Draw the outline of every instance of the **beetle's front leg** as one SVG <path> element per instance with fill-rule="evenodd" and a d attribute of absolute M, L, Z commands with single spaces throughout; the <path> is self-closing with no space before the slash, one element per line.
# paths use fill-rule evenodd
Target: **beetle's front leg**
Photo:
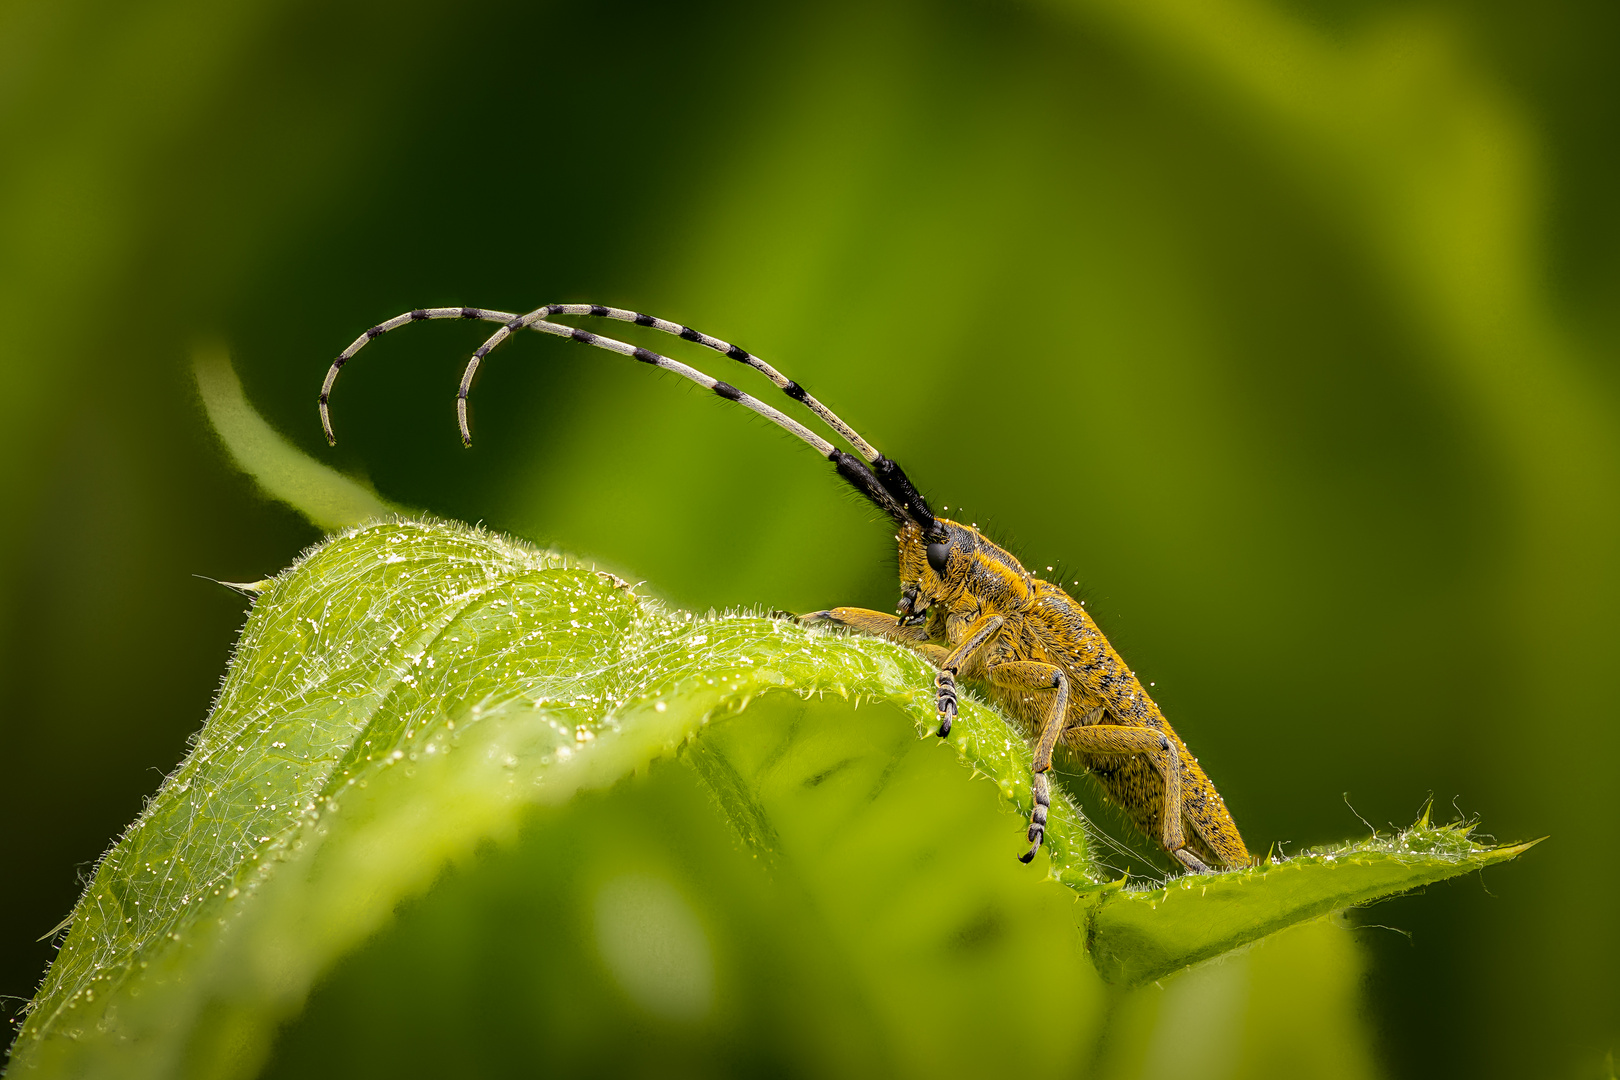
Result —
<path fill-rule="evenodd" d="M 796 620 L 803 624 L 825 623 L 845 627 L 911 647 L 921 653 L 935 666 L 942 664 L 947 656 L 947 649 L 931 642 L 926 626 L 920 624 L 910 625 L 904 623 L 895 615 L 861 608 L 841 607 L 798 616 Z"/>
<path fill-rule="evenodd" d="M 943 647 L 932 644 L 926 627 L 922 625 L 908 625 L 892 614 L 854 607 L 839 607 L 797 616 L 796 620 L 802 624 L 829 624 L 845 627 L 915 648 L 930 647 L 941 661 L 947 652 Z M 931 661 L 937 658 L 930 655 Z"/>
<path fill-rule="evenodd" d="M 844 626 L 906 645 L 917 650 L 939 669 L 936 678 L 936 708 L 941 720 L 937 734 L 942 738 L 948 735 L 958 710 L 956 676 L 962 667 L 1000 631 L 1005 619 L 997 615 L 986 616 L 974 623 L 962 641 L 950 650 L 931 642 L 925 625 L 913 622 L 909 623 L 893 615 L 860 608 L 836 608 L 800 616 L 800 623 L 828 623 Z"/>
<path fill-rule="evenodd" d="M 865 609 L 841 607 L 799 616 L 800 623 L 817 623 L 824 622 L 847 627 L 908 646 L 919 652 L 940 670 L 936 678 L 936 706 L 943 718 L 939 734 L 946 735 L 956 711 L 954 681 L 950 681 L 948 693 L 940 679 L 947 679 L 945 666 L 950 658 L 947 650 L 931 641 L 926 626 L 920 622 L 903 620 L 895 615 Z"/>
<path fill-rule="evenodd" d="M 939 662 L 939 671 L 936 677 L 936 706 L 942 720 L 937 733 L 940 738 L 947 737 L 958 711 L 956 676 L 978 651 L 990 643 L 1005 623 L 1004 617 L 997 615 L 986 615 L 970 626 L 964 638 Z"/>

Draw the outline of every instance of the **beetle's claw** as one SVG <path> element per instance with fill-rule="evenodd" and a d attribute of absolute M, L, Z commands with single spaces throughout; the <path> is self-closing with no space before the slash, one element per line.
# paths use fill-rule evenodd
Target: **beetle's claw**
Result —
<path fill-rule="evenodd" d="M 1028 832 L 1028 839 L 1032 842 L 1029 850 L 1019 857 L 1019 861 L 1027 865 L 1033 861 L 1044 839 L 1044 830 L 1041 826 L 1032 824 Z"/>

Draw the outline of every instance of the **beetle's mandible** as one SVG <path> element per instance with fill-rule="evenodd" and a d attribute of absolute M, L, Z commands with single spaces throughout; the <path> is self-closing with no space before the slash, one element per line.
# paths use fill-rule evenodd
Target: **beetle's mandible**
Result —
<path fill-rule="evenodd" d="M 503 324 L 474 354 L 461 381 L 456 406 L 464 444 L 471 444 L 465 403 L 477 367 L 493 348 L 516 330 L 529 329 L 592 345 L 680 375 L 759 414 L 804 441 L 833 465 L 838 475 L 897 524 L 901 594 L 896 615 L 855 608 L 833 608 L 800 617 L 886 638 L 917 650 L 934 663 L 940 738 L 948 735 L 957 710 L 957 679 L 975 679 L 1035 737 L 1029 848 L 1020 858 L 1030 863 L 1042 843 L 1051 796 L 1049 773 L 1056 748 L 1065 747 L 1141 830 L 1193 872 L 1253 862 L 1218 792 L 1135 676 L 1084 609 L 1062 589 L 1029 573 L 1013 556 L 971 527 L 937 517 L 903 471 L 800 386 L 745 350 L 677 323 L 602 305 L 556 304 L 523 315 L 466 307 L 416 309 L 368 329 L 332 363 L 318 399 L 327 441 L 335 443 L 327 402 L 340 369 L 373 338 L 411 322 L 438 319 L 481 320 Z M 687 365 L 644 348 L 550 320 L 557 315 L 608 318 L 653 328 L 697 343 L 761 372 L 791 399 L 800 402 L 857 452 L 850 454 L 766 403 Z"/>

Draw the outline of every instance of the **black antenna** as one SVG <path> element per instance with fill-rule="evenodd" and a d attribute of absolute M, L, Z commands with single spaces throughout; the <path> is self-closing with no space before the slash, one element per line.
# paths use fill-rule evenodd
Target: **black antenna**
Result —
<path fill-rule="evenodd" d="M 678 324 L 633 311 L 596 305 L 548 305 L 525 315 L 468 307 L 416 309 L 371 327 L 338 356 L 330 368 L 318 399 L 326 439 L 336 445 L 327 402 L 340 369 L 374 338 L 412 322 L 439 319 L 467 319 L 502 323 L 501 328 L 476 350 L 468 364 L 458 391 L 458 420 L 464 445 L 472 444 L 465 405 L 473 377 L 485 356 L 516 330 L 530 329 L 614 352 L 675 373 L 753 411 L 797 437 L 833 463 L 840 476 L 897 522 L 914 521 L 932 539 L 941 532 L 929 507 L 897 464 L 880 454 L 862 436 L 800 386 L 757 357 L 729 343 Z M 546 321 L 554 314 L 603 317 L 650 327 L 702 345 L 762 372 L 788 396 L 804 404 L 857 450 L 865 461 L 844 452 L 778 410 L 724 382 L 663 355 L 585 330 Z"/>

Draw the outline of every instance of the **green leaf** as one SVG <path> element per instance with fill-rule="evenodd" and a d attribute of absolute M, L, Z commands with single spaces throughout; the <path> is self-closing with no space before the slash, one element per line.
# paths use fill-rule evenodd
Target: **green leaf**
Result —
<path fill-rule="evenodd" d="M 660 1071 L 684 1046 L 696 1068 L 739 1044 L 710 1014 L 725 994 L 776 1065 L 837 1075 L 992 1071 L 1015 1040 L 1026 1068 L 1073 1073 L 1119 1056 L 1096 1042 L 1111 1027 L 1155 1037 L 1152 1002 L 1133 997 L 1110 1013 L 1101 981 L 1136 986 L 1334 911 L 1514 857 L 1528 846 L 1481 848 L 1462 826 L 1429 826 L 1230 874 L 1183 878 L 1151 892 L 1123 888 L 1090 859 L 1086 821 L 1060 791 L 1036 867 L 1016 864 L 1029 804 L 1030 753 L 1024 735 L 969 695 L 949 741 L 934 738 L 932 668 L 896 645 L 741 613 L 700 618 L 666 608 L 609 574 L 495 534 L 449 522 L 389 520 L 335 536 L 253 591 L 256 601 L 216 704 L 191 753 L 103 860 L 71 917 L 71 929 L 13 1045 L 12 1067 L 50 1075 L 209 1076 L 361 1071 L 381 1059 L 365 1032 L 397 1042 L 396 1072 L 422 1067 L 401 1035 L 414 993 L 367 1017 L 352 1008 L 400 994 L 394 958 L 459 939 L 442 977 L 464 982 L 461 1008 L 493 979 L 490 952 L 526 954 L 546 989 L 526 992 L 579 1005 L 575 1021 L 537 1026 L 529 1013 L 493 1033 L 487 1012 L 473 1012 L 441 1041 L 461 1047 L 437 1071 L 454 1071 L 495 1041 L 543 1030 L 545 1042 L 513 1052 L 599 1065 L 615 1007 L 671 1025 L 642 1045 L 641 1071 Z M 223 360 L 197 368 L 210 415 L 246 470 L 316 521 L 368 510 L 365 490 L 295 451 L 255 416 Z M 1349 978 L 1343 946 L 1297 934 L 1290 939 L 1330 957 Z M 596 954 L 574 913 L 594 895 Z M 1270 977 L 1294 984 L 1324 977 L 1319 963 Z M 331 1055 L 344 1044 L 367 1055 L 342 1067 Z M 707 1030 L 711 1045 L 672 1030 Z M 511 897 L 533 898 L 515 919 Z"/>
<path fill-rule="evenodd" d="M 1338 910 L 1410 890 L 1516 857 L 1539 841 L 1503 846 L 1478 845 L 1471 838 L 1472 825 L 1431 826 L 1426 812 L 1416 825 L 1394 835 L 1310 851 L 1285 861 L 1217 875 L 1183 877 L 1160 889 L 1116 891 L 1103 899 L 1089 914 L 1087 933 L 1092 958 L 1107 981 L 1131 985 L 1153 981 L 1195 963 L 1227 953 L 1294 924 Z"/>
<path fill-rule="evenodd" d="M 694 617 L 649 603 L 616 577 L 460 524 L 400 521 L 363 527 L 322 544 L 260 593 L 213 713 L 192 752 L 99 866 L 14 1048 L 17 1061 L 72 1071 L 116 1053 L 124 1074 L 164 1075 L 184 1062 L 258 1060 L 277 1021 L 297 1011 L 314 978 L 387 921 L 399 899 L 424 891 L 446 864 L 490 840 L 509 840 L 528 808 L 564 803 L 581 791 L 605 787 L 680 749 L 710 721 L 772 691 L 890 703 L 903 711 L 908 752 L 932 723 L 932 676 L 923 660 L 898 647 L 749 616 Z M 784 739 L 782 729 L 724 725 L 692 759 L 748 845 L 775 858 L 808 793 L 843 792 L 838 820 L 858 819 L 902 758 L 891 738 L 876 751 L 859 728 Z M 1027 814 L 1029 754 L 1024 742 L 984 706 L 968 702 L 950 745 L 968 766 L 955 782 L 988 790 L 1014 814 Z M 1094 888 L 1079 814 L 1066 802 L 1052 808 L 1050 878 Z M 874 845 L 918 844 L 929 808 L 910 804 L 906 836 L 872 837 Z M 1007 874 L 1018 874 L 1019 825 L 991 815 L 1004 836 Z M 933 836 L 924 844 L 949 858 L 949 837 Z M 881 817 L 853 824 L 870 833 Z"/>

